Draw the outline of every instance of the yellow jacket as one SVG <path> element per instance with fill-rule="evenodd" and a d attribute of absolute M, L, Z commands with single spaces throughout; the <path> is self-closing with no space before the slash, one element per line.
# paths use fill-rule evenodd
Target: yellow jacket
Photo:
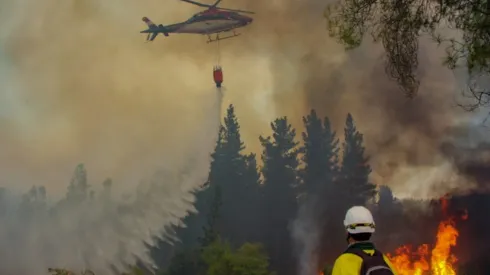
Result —
<path fill-rule="evenodd" d="M 348 253 L 344 253 L 337 258 L 334 264 L 332 275 L 359 275 L 361 270 L 362 258 L 354 254 Z M 359 243 L 353 244 L 360 248 L 366 253 L 370 255 L 374 254 L 375 251 L 374 244 L 365 242 L 367 243 Z M 384 259 L 387 264 L 391 269 L 394 275 L 397 275 L 396 271 L 387 257 L 383 255 Z"/>

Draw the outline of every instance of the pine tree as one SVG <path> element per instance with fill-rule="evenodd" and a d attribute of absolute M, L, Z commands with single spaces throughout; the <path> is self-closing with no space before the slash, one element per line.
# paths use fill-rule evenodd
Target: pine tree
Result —
<path fill-rule="evenodd" d="M 377 244 L 388 249 L 395 249 L 394 243 L 401 238 L 403 238 L 402 234 L 407 226 L 406 222 L 404 218 L 403 207 L 401 203 L 394 196 L 391 189 L 387 186 L 380 186 L 378 193 L 378 201 L 375 216 L 381 221 L 390 221 L 390 226 L 381 226 L 376 230 L 375 239 Z"/>
<path fill-rule="evenodd" d="M 245 175 L 247 184 L 246 187 L 250 189 L 256 190 L 260 189 L 261 181 L 256 159 L 256 155 L 253 153 L 251 153 L 245 156 L 244 156 L 246 167 Z M 255 195 L 255 191 L 253 191 L 254 193 Z"/>
<path fill-rule="evenodd" d="M 345 192 L 345 196 L 347 196 L 347 202 L 353 205 L 363 205 L 373 198 L 376 193 L 375 189 L 375 185 L 369 182 L 369 176 L 371 172 L 371 168 L 368 162 L 369 158 L 365 156 L 365 149 L 363 143 L 363 136 L 356 128 L 351 114 L 349 113 L 347 116 L 344 132 L 345 140 L 342 145 L 343 151 L 343 155 L 341 171 L 341 180 L 342 188 Z"/>
<path fill-rule="evenodd" d="M 223 178 L 221 166 L 222 168 L 226 162 L 223 146 L 225 138 L 226 130 L 223 126 L 220 126 L 214 151 L 211 155 L 210 171 L 207 180 L 198 190 L 194 191 L 195 199 L 194 205 L 196 212 L 191 213 L 182 220 L 184 227 L 180 226 L 174 226 L 170 228 L 180 241 L 178 244 L 169 244 L 166 240 L 159 239 L 157 245 L 153 247 L 151 252 L 153 258 L 159 267 L 169 266 L 167 274 L 178 275 L 181 273 L 174 273 L 183 268 L 181 265 L 195 265 L 190 269 L 197 268 L 198 263 L 190 263 L 197 258 L 195 248 L 205 245 L 212 241 L 214 233 L 218 231 L 217 224 L 218 210 L 215 206 L 215 210 L 213 214 L 213 201 L 217 205 L 217 197 L 219 186 L 218 182 Z M 220 189 L 218 198 L 221 205 L 221 190 Z"/>
<path fill-rule="evenodd" d="M 257 214 L 260 210 L 258 203 L 260 176 L 257 170 L 255 155 L 246 155 L 242 153 L 245 148 L 244 143 L 241 139 L 239 122 L 235 114 L 234 106 L 230 104 L 223 122 L 219 129 L 219 133 L 214 152 L 211 155 L 211 163 L 208 178 L 200 190 L 195 193 L 196 197 L 195 207 L 198 213 L 192 213 L 184 219 L 185 228 L 175 228 L 176 233 L 182 243 L 181 248 L 190 249 L 196 245 L 201 246 L 209 243 L 216 238 L 215 232 L 220 232 L 220 238 L 226 239 L 234 245 L 239 245 L 247 240 L 252 239 L 257 235 Z M 220 203 L 224 206 L 219 209 L 219 220 L 217 216 L 216 199 L 218 195 Z M 163 254 L 170 254 L 166 251 L 153 251 L 154 256 L 162 258 Z M 173 249 L 160 242 L 159 246 L 167 250 Z M 211 219 L 213 223 L 211 227 L 210 223 Z M 244 232 L 244 228 L 250 228 Z"/>
<path fill-rule="evenodd" d="M 244 157 L 246 168 L 243 178 L 244 182 L 243 187 L 243 196 L 240 201 L 242 205 L 240 212 L 240 218 L 241 220 L 239 225 L 243 227 L 240 230 L 240 243 L 260 241 L 260 226 L 261 218 L 260 214 L 262 210 L 260 205 L 262 201 L 261 191 L 261 181 L 255 154 L 251 153 Z M 246 230 L 242 229 L 246 227 Z"/>
<path fill-rule="evenodd" d="M 283 195 L 288 194 L 287 200 L 295 198 L 294 189 L 297 185 L 297 174 L 296 170 L 299 164 L 298 157 L 299 151 L 297 147 L 298 143 L 295 139 L 296 135 L 296 132 L 289 123 L 286 117 L 274 120 L 271 126 L 273 133 L 272 137 L 265 138 L 261 136 L 259 138 L 264 150 L 262 154 L 262 160 L 264 164 L 262 168 L 262 173 L 264 177 L 264 186 L 266 195 L 275 194 L 275 189 L 287 191 Z M 270 194 L 267 193 L 269 190 Z"/>
<path fill-rule="evenodd" d="M 298 157 L 297 141 L 295 140 L 296 132 L 289 123 L 286 117 L 275 120 L 271 125 L 273 132 L 272 137 L 263 138 L 259 138 L 263 148 L 262 158 L 263 162 L 262 172 L 264 179 L 264 198 L 262 206 L 264 241 L 271 257 L 271 264 L 276 271 L 280 274 L 293 274 L 296 270 L 294 265 L 292 244 L 288 228 L 296 212 L 296 197 L 295 188 L 297 185 L 297 174 L 296 170 L 299 164 Z"/>
<path fill-rule="evenodd" d="M 332 186 L 335 178 L 338 172 L 338 163 L 339 141 L 331 127 L 329 119 L 326 117 L 323 122 L 317 115 L 315 111 L 311 110 L 310 114 L 302 119 L 306 130 L 302 134 L 304 144 L 301 150 L 303 154 L 302 160 L 305 165 L 301 172 L 303 183 L 308 194 L 319 194 L 324 195 Z"/>
<path fill-rule="evenodd" d="M 228 156 L 231 161 L 233 168 L 240 169 L 243 167 L 243 159 L 241 153 L 245 148 L 243 141 L 241 139 L 240 131 L 240 127 L 235 112 L 234 106 L 230 105 L 227 110 L 227 114 L 224 119 L 225 135 L 225 142 L 223 146 Z"/>
<path fill-rule="evenodd" d="M 86 200 L 89 196 L 89 186 L 87 180 L 87 173 L 85 168 L 83 164 L 79 164 L 76 168 L 71 181 L 68 187 L 66 198 L 68 202 L 73 203 L 79 203 Z"/>
<path fill-rule="evenodd" d="M 234 106 L 231 104 L 227 110 L 227 114 L 224 120 L 224 125 L 220 126 L 218 140 L 212 158 L 210 174 L 207 184 L 210 185 L 215 185 L 224 184 L 228 182 L 236 183 L 238 178 L 242 175 L 245 169 L 245 165 L 243 157 L 241 154 L 245 147 L 241 139 L 240 131 L 240 127 L 234 110 Z"/>
<path fill-rule="evenodd" d="M 20 206 L 21 212 L 25 215 L 30 218 L 44 214 L 47 214 L 46 209 L 47 211 L 47 194 L 46 190 L 44 186 L 32 186 L 28 192 L 22 196 L 22 201 Z"/>
<path fill-rule="evenodd" d="M 253 199 L 257 197 L 255 192 L 257 191 L 254 187 L 257 183 L 257 170 L 253 171 L 250 165 L 255 165 L 256 170 L 255 157 L 247 156 L 242 153 L 245 148 L 244 143 L 241 139 L 239 122 L 236 116 L 234 106 L 230 105 L 227 111 L 222 128 L 222 135 L 221 142 L 214 155 L 209 180 L 209 186 L 220 186 L 222 191 L 222 200 L 224 206 L 221 213 L 222 217 L 220 224 L 221 236 L 229 241 L 234 245 L 238 245 L 246 241 L 247 236 L 251 231 L 244 233 L 242 228 L 251 227 L 249 223 L 253 220 L 254 210 Z"/>
<path fill-rule="evenodd" d="M 211 213 L 211 205 L 216 192 L 215 187 L 219 186 L 218 182 L 223 178 L 222 174 L 223 172 L 221 168 L 226 162 L 223 146 L 226 132 L 224 127 L 220 126 L 214 151 L 211 155 L 210 173 L 209 171 L 208 179 L 198 190 L 194 192 L 196 213 L 192 213 L 185 217 L 183 221 L 185 228 L 176 228 L 177 235 L 181 242 L 184 249 L 189 249 L 199 244 L 199 240 L 204 237 L 202 229 L 206 226 L 208 220 L 207 218 Z"/>
<path fill-rule="evenodd" d="M 302 134 L 303 141 L 303 145 L 301 149 L 304 168 L 300 170 L 302 181 L 303 197 L 298 218 L 302 220 L 300 225 L 313 233 L 309 236 L 309 241 L 318 244 L 319 248 L 318 266 L 324 265 L 324 260 L 328 258 L 328 253 L 332 249 L 326 250 L 319 244 L 332 244 L 330 239 L 331 234 L 324 234 L 332 231 L 326 226 L 336 222 L 341 218 L 336 212 L 337 202 L 337 189 L 336 182 L 339 170 L 338 163 L 339 141 L 335 133 L 331 128 L 330 122 L 327 117 L 322 121 L 313 109 L 310 114 L 303 118 L 303 122 L 305 130 Z M 312 246 L 310 244 L 304 244 L 305 240 L 301 238 L 295 239 L 297 245 L 300 249 L 306 245 Z M 341 231 L 334 232 L 342 235 Z"/>
<path fill-rule="evenodd" d="M 379 187 L 379 193 L 378 191 L 379 199 L 377 205 L 380 211 L 384 213 L 387 213 L 392 212 L 398 203 L 397 199 L 395 198 L 391 189 L 387 186 L 383 186 L 385 185 Z"/>
<path fill-rule="evenodd" d="M 214 152 L 211 155 L 211 161 L 210 170 L 207 182 L 204 185 L 204 187 L 209 187 L 209 185 L 215 182 L 219 182 L 223 176 L 222 175 L 223 170 L 219 169 L 224 166 L 226 163 L 224 145 L 224 141 L 226 137 L 226 129 L 222 126 L 220 126 L 218 136 L 216 143 Z"/>
<path fill-rule="evenodd" d="M 222 198 L 221 189 L 219 185 L 214 188 L 214 196 L 211 205 L 210 213 L 207 216 L 207 224 L 203 228 L 203 236 L 200 240 L 201 247 L 205 247 L 209 245 L 217 240 L 219 235 L 219 230 L 217 227 L 218 220 L 220 216 L 220 209 L 222 205 Z"/>

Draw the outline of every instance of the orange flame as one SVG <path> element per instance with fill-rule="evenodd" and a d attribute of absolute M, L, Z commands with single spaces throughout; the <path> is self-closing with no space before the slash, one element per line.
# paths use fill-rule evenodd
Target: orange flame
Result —
<path fill-rule="evenodd" d="M 449 218 L 439 223 L 438 230 L 436 237 L 436 242 L 429 256 L 429 244 L 424 244 L 417 248 L 417 252 L 412 252 L 410 246 L 403 246 L 396 249 L 394 255 L 386 254 L 392 263 L 398 275 L 425 275 L 429 274 L 434 275 L 456 275 L 455 267 L 454 266 L 458 259 L 451 252 L 451 247 L 456 246 L 459 233 L 455 226 L 455 222 L 453 218 Z M 441 206 L 444 214 L 447 208 L 447 202 L 446 198 L 441 198 Z M 462 219 L 466 219 L 468 215 L 466 209 Z"/>
<path fill-rule="evenodd" d="M 457 242 L 457 238 L 459 234 L 452 219 L 441 222 L 439 225 L 436 244 L 432 252 L 431 262 L 432 272 L 433 275 L 455 275 L 456 273 L 453 267 L 457 260 L 456 256 L 451 253 L 451 247 L 455 246 Z"/>
<path fill-rule="evenodd" d="M 427 258 L 429 249 L 427 243 L 418 247 L 417 252 L 411 253 L 411 247 L 407 245 L 397 248 L 395 252 L 395 256 L 387 255 L 392 263 L 395 269 L 399 275 L 420 275 L 424 274 L 424 272 L 429 270 L 429 264 L 426 258 Z M 419 258 L 415 262 L 411 262 L 414 257 Z"/>

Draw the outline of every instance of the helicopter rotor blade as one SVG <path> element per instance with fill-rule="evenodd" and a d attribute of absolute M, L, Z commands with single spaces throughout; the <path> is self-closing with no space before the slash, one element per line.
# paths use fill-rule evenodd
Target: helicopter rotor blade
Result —
<path fill-rule="evenodd" d="M 190 0 L 181 0 L 181 1 L 189 3 L 202 7 L 207 7 L 209 8 L 214 6 L 206 4 L 205 4 Z"/>
<path fill-rule="evenodd" d="M 217 7 L 217 5 L 223 0 L 218 0 L 211 6 L 213 7 Z"/>
<path fill-rule="evenodd" d="M 222 8 L 218 8 L 219 10 L 223 10 L 235 12 L 244 13 L 251 14 L 255 14 L 255 12 L 248 11 L 242 10 L 232 9 Z"/>

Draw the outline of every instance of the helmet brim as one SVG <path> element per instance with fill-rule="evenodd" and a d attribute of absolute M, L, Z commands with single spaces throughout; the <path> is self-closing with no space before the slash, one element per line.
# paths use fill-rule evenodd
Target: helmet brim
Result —
<path fill-rule="evenodd" d="M 366 226 L 361 226 L 353 229 L 351 228 L 347 228 L 347 232 L 349 232 L 351 234 L 371 233 L 373 233 L 375 232 L 375 228 L 370 227 Z"/>

